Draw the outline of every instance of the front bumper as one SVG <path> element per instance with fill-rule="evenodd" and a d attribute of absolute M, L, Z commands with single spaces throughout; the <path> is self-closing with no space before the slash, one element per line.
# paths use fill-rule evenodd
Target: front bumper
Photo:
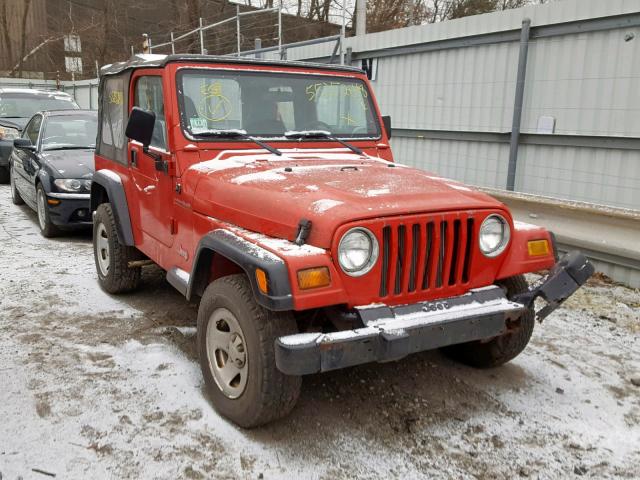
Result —
<path fill-rule="evenodd" d="M 49 213 L 51 221 L 57 226 L 70 228 L 77 227 L 87 227 L 92 225 L 92 218 L 90 208 L 90 194 L 60 193 L 52 192 L 47 194 L 47 198 L 61 202 L 56 205 L 49 204 Z"/>
<path fill-rule="evenodd" d="M 533 306 L 536 298 L 541 297 L 548 303 L 537 314 L 538 319 L 542 320 L 580 287 L 593 273 L 593 267 L 580 252 L 571 252 L 561 259 L 539 283 L 528 291 L 509 300 L 501 286 L 492 286 L 470 290 L 467 294 L 440 300 L 393 307 L 377 305 L 357 309 L 364 326 L 358 329 L 326 333 L 302 333 L 277 338 L 275 354 L 277 368 L 285 374 L 300 375 L 328 371 L 375 361 L 382 362 L 400 359 L 410 354 L 455 344 L 491 338 L 505 333 L 510 321 L 515 321 L 529 308 Z"/>

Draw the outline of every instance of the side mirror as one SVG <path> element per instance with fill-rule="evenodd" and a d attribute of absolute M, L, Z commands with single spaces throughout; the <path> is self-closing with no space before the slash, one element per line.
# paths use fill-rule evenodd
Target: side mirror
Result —
<path fill-rule="evenodd" d="M 146 149 L 150 144 L 152 139 L 156 117 L 155 112 L 144 110 L 138 107 L 133 107 L 129 117 L 125 132 L 125 134 L 128 138 L 140 142 Z"/>
<path fill-rule="evenodd" d="M 35 151 L 36 147 L 32 144 L 31 140 L 27 138 L 17 138 L 19 139 L 14 139 L 13 144 L 14 148 L 16 148 L 29 151 Z"/>
<path fill-rule="evenodd" d="M 392 137 L 391 120 L 391 116 L 382 116 L 382 119 L 387 136 L 390 139 Z"/>

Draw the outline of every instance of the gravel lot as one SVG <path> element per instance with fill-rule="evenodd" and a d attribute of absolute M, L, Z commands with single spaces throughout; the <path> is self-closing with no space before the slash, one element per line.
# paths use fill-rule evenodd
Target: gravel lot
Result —
<path fill-rule="evenodd" d="M 258 430 L 242 431 L 217 416 L 203 395 L 201 376 L 194 352 L 196 305 L 190 305 L 164 281 L 162 271 L 148 269 L 143 288 L 134 295 L 111 297 L 101 291 L 96 282 L 89 233 L 49 241 L 40 236 L 35 216 L 28 208 L 11 205 L 8 186 L 1 185 L 0 196 L 0 479 L 12 479 L 83 478 L 317 478 L 324 479 L 347 478 L 640 478 L 640 385 L 640 327 L 640 292 L 594 280 L 534 332 L 534 338 L 524 354 L 510 364 L 494 370 L 480 371 L 457 365 L 436 352 L 427 352 L 395 363 L 371 365 L 306 378 L 298 407 L 288 419 Z"/>

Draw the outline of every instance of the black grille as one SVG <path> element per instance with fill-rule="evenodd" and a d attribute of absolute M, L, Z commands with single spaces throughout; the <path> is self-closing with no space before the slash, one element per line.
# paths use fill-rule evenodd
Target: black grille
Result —
<path fill-rule="evenodd" d="M 471 260 L 474 225 L 473 218 L 456 218 L 454 219 L 436 219 L 423 222 L 385 226 L 382 231 L 382 271 L 380 283 L 380 297 L 386 297 L 391 293 L 397 295 L 467 283 L 469 279 L 469 272 Z"/>

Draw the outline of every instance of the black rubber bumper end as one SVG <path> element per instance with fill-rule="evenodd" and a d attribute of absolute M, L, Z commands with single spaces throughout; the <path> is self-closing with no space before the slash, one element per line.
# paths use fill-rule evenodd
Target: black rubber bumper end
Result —
<path fill-rule="evenodd" d="M 595 270 L 591 263 L 580 251 L 571 251 L 562 257 L 550 270 L 546 277 L 538 284 L 528 292 L 518 295 L 514 300 L 523 304 L 529 308 L 539 296 L 548 303 L 536 313 L 536 317 L 540 322 L 556 309 L 585 283 L 593 274 Z"/>

